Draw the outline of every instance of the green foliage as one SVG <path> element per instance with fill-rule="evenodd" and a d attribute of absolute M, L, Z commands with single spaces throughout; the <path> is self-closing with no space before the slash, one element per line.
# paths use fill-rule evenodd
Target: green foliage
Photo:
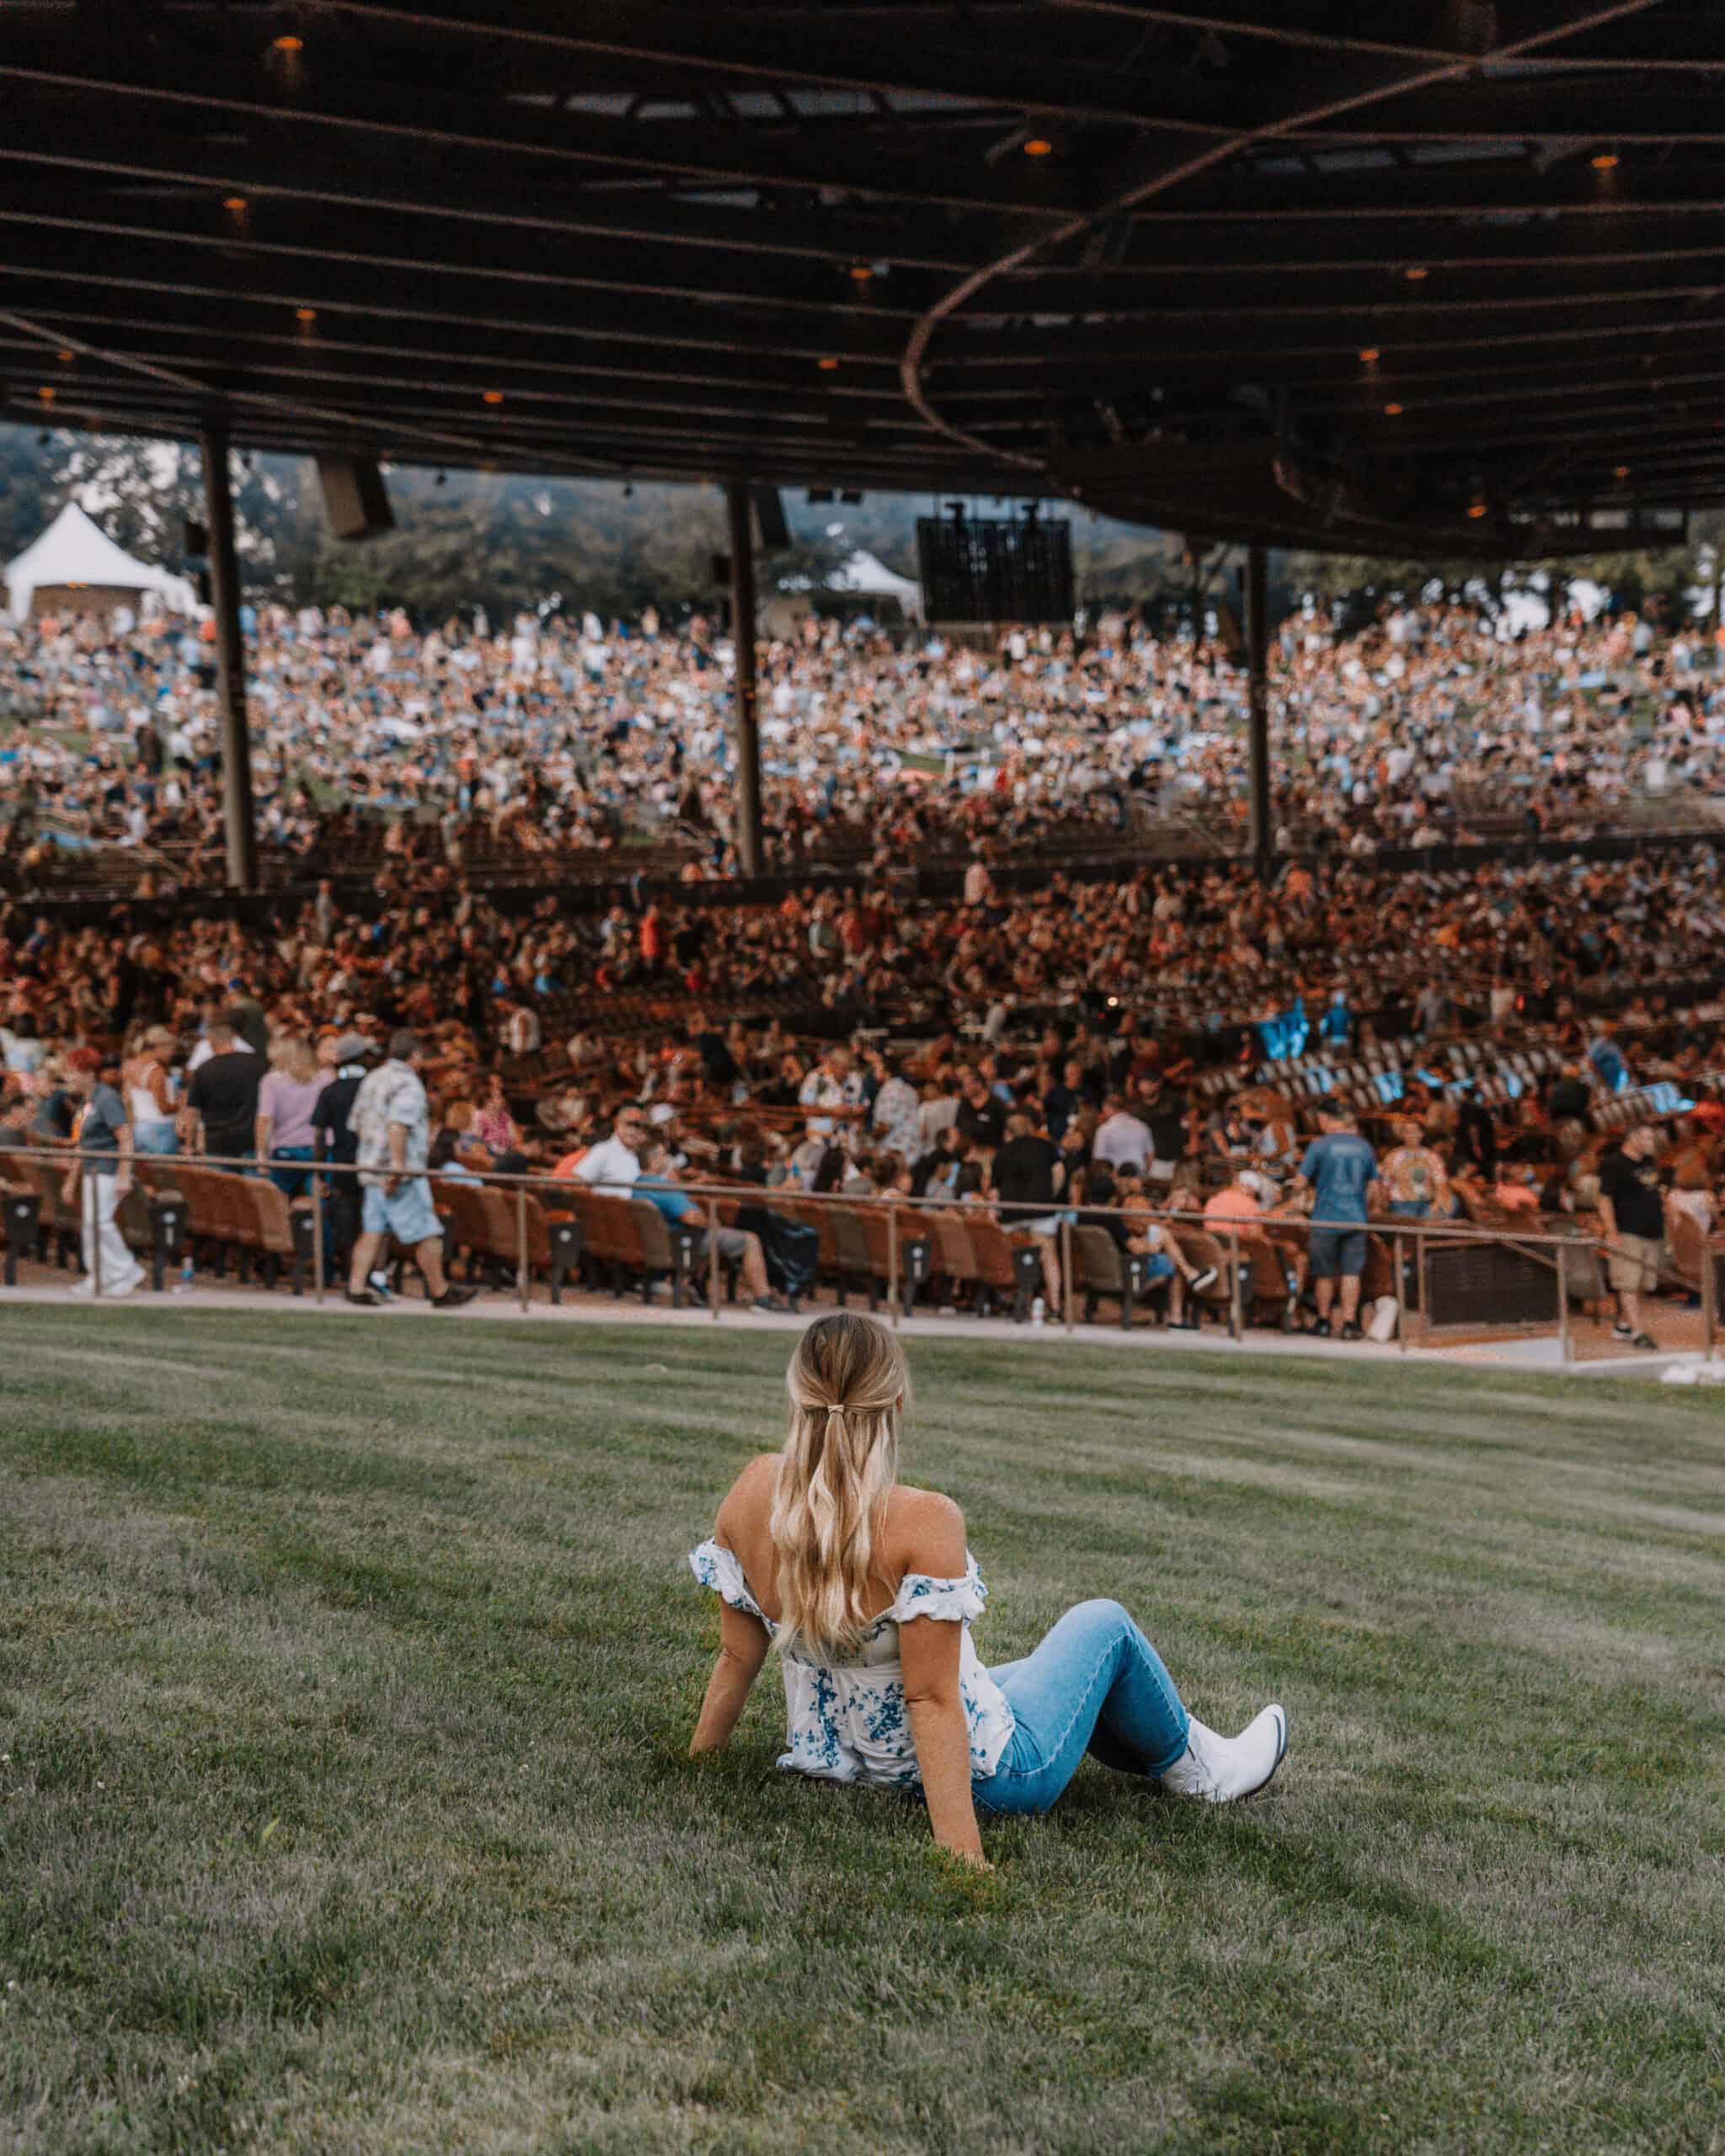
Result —
<path fill-rule="evenodd" d="M 264 455 L 236 462 L 234 474 L 243 573 L 250 595 L 369 608 L 400 603 L 424 619 L 485 606 L 494 620 L 560 594 L 565 608 L 632 616 L 650 603 L 669 615 L 716 603 L 713 559 L 728 548 L 724 499 L 717 486 L 542 479 L 397 467 L 387 477 L 398 530 L 380 540 L 343 545 L 329 535 L 311 461 Z M 200 454 L 187 446 L 53 430 L 44 443 L 31 427 L 0 427 L 0 560 L 22 551 L 69 497 L 78 499 L 119 543 L 147 559 L 181 567 L 183 519 L 203 516 Z M 941 508 L 940 498 L 868 494 L 860 504 L 809 504 L 805 488 L 782 490 L 793 544 L 762 563 L 761 584 L 821 579 L 860 547 L 902 574 L 916 574 L 916 519 Z M 1188 598 L 1195 580 L 1178 536 L 1055 505 L 1071 523 L 1076 590 L 1082 604 Z M 1589 577 L 1637 606 L 1657 600 L 1674 618 L 1690 586 L 1716 582 L 1725 549 L 1725 515 L 1696 515 L 1685 547 L 1594 557 L 1552 565 L 1554 576 Z M 1272 588 L 1334 596 L 1358 588 L 1415 591 L 1435 577 L 1449 587 L 1498 589 L 1500 572 L 1466 561 L 1405 562 L 1298 551 L 1272 555 Z M 1241 549 L 1226 548 L 1202 565 L 1206 596 L 1230 598 Z M 1011 499 L 973 500 L 976 515 L 1005 514 Z M 1513 581 L 1528 575 L 1525 563 L 1506 572 Z"/>

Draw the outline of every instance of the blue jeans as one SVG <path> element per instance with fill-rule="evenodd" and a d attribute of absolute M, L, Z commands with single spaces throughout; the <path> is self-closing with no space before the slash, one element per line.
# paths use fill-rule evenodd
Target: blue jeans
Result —
<path fill-rule="evenodd" d="M 179 1151 L 176 1124 L 171 1118 L 148 1122 L 140 1121 L 134 1125 L 134 1146 L 138 1154 L 157 1156 L 174 1156 Z"/>
<path fill-rule="evenodd" d="M 1112 1769 L 1145 1777 L 1158 1774 L 1179 1758 L 1187 1746 L 1188 1716 L 1176 1687 L 1153 1647 L 1120 1604 L 1098 1598 L 1076 1605 L 1060 1618 L 1029 1657 L 990 1671 L 1013 1711 L 1016 1730 L 992 1776 L 972 1783 L 978 1809 L 992 1814 L 1037 1814 L 1047 1812 L 1067 1787 L 1087 1751 Z"/>
<path fill-rule="evenodd" d="M 291 1200 L 307 1193 L 312 1179 L 309 1166 L 302 1168 L 280 1165 L 272 1165 L 266 1170 L 270 1180 Z M 308 1145 L 276 1148 L 270 1154 L 270 1162 L 276 1164 L 304 1162 L 309 1164 L 313 1160 L 313 1148 Z"/>

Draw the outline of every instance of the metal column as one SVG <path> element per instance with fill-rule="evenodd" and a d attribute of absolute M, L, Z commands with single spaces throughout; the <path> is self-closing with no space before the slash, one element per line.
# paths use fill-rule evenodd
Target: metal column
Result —
<path fill-rule="evenodd" d="M 1274 812 L 1271 795 L 1267 664 L 1268 634 L 1265 549 L 1262 544 L 1252 544 L 1247 552 L 1245 625 L 1248 665 L 1248 737 L 1250 780 L 1250 849 L 1255 862 L 1268 862 L 1274 851 Z"/>
<path fill-rule="evenodd" d="M 201 435 L 212 598 L 216 627 L 227 879 L 230 888 L 249 892 L 258 888 L 257 856 L 246 702 L 245 668 L 240 618 L 241 592 L 235 541 L 227 429 L 210 424 Z"/>
<path fill-rule="evenodd" d="M 731 585 L 732 632 L 735 652 L 736 754 L 736 831 L 740 869 L 745 878 L 759 876 L 762 869 L 761 819 L 757 703 L 756 633 L 756 616 L 750 496 L 747 483 L 734 478 L 726 483 Z"/>

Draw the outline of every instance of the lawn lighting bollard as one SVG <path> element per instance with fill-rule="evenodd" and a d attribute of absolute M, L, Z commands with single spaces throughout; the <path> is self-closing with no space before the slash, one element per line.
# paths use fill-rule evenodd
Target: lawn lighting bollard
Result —
<path fill-rule="evenodd" d="M 1125 1288 L 1121 1298 L 1121 1323 L 1123 1329 L 1131 1329 L 1135 1321 L 1135 1311 L 1137 1303 L 1148 1294 L 1151 1283 L 1148 1278 L 1148 1252 L 1128 1251 L 1125 1255 Z"/>
<path fill-rule="evenodd" d="M 290 1216 L 293 1249 L 292 1293 L 295 1297 L 303 1296 L 305 1281 L 308 1273 L 315 1279 L 318 1269 L 319 1238 L 317 1222 L 317 1208 L 313 1205 L 294 1205 Z"/>
<path fill-rule="evenodd" d="M 582 1237 L 579 1222 L 573 1218 L 556 1218 L 549 1221 L 548 1232 L 552 1256 L 550 1274 L 550 1300 L 553 1305 L 560 1305 L 562 1283 L 577 1270 L 582 1248 Z"/>
<path fill-rule="evenodd" d="M 184 1201 L 177 1197 L 159 1197 L 152 1200 L 149 1209 L 152 1233 L 152 1291 L 162 1294 L 169 1267 L 177 1266 L 184 1253 L 185 1238 L 186 1209 Z"/>
<path fill-rule="evenodd" d="M 1038 1246 L 1018 1246 L 1012 1251 L 1015 1290 L 1013 1316 L 1015 1323 L 1023 1323 L 1028 1319 L 1032 1302 L 1039 1288 L 1043 1275 L 1041 1255 Z"/>
<path fill-rule="evenodd" d="M 683 1305 L 685 1294 L 691 1282 L 698 1278 L 699 1234 L 697 1230 L 674 1225 L 670 1237 L 673 1261 L 672 1282 L 672 1307 L 680 1310 Z"/>
<path fill-rule="evenodd" d="M 900 1253 L 903 1265 L 903 1315 L 907 1317 L 912 1315 L 916 1294 L 930 1277 L 932 1245 L 926 1236 L 918 1235 L 908 1238 L 900 1246 Z"/>
<path fill-rule="evenodd" d="M 1556 1287 L 1561 1361 L 1567 1364 L 1572 1359 L 1573 1353 L 1568 1304 L 1566 1255 L 1564 1242 L 1558 1241 L 1556 1253 Z"/>
<path fill-rule="evenodd" d="M 6 1252 L 3 1278 L 8 1288 L 17 1285 L 17 1261 L 20 1255 L 34 1259 L 40 1246 L 41 1198 L 37 1193 L 9 1190 L 4 1202 Z"/>

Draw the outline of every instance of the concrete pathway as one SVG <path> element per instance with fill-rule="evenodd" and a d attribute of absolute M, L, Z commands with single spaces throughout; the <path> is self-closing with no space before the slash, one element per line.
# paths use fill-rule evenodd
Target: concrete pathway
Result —
<path fill-rule="evenodd" d="M 1524 1337 L 1430 1347 L 1327 1340 L 1254 1329 L 1231 1341 L 1224 1326 L 1207 1326 L 1196 1333 L 1141 1324 L 1129 1330 L 1103 1325 L 1078 1326 L 1070 1334 L 1058 1323 L 1014 1325 L 1009 1319 L 919 1314 L 902 1326 L 908 1337 L 961 1339 L 1001 1346 L 1069 1344 L 1080 1349 L 1101 1344 L 1160 1353 L 1205 1353 L 1396 1364 L 1412 1361 L 1596 1376 L 1658 1377 L 1672 1364 L 1701 1360 L 1683 1348 L 1660 1354 L 1605 1355 L 1564 1364 L 1557 1337 Z M 524 1311 L 515 1296 L 485 1291 L 458 1313 L 430 1313 L 421 1298 L 409 1294 L 374 1310 L 356 1308 L 333 1293 L 320 1305 L 312 1294 L 296 1298 L 285 1285 L 274 1290 L 210 1285 L 155 1296 L 147 1288 L 119 1301 L 91 1302 L 73 1295 L 68 1276 L 0 1290 L 0 1305 L 61 1304 L 87 1309 L 96 1323 L 108 1308 L 149 1305 L 195 1311 L 233 1310 L 314 1315 L 355 1323 L 387 1324 L 405 1316 L 435 1315 L 446 1324 L 523 1322 L 552 1326 L 597 1323 L 792 1333 L 830 1305 L 810 1305 L 799 1315 L 771 1314 L 728 1305 L 718 1320 L 704 1307 L 674 1310 L 664 1300 L 652 1304 L 574 1293 L 558 1307 L 536 1298 Z"/>

